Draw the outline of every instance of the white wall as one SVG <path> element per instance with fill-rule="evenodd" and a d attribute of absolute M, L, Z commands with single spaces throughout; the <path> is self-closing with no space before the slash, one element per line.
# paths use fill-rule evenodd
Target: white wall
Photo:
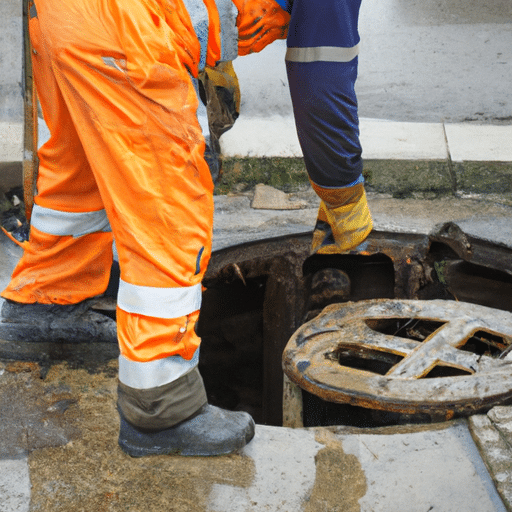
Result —
<path fill-rule="evenodd" d="M 10 121 L 21 122 L 23 118 L 22 82 L 22 4 L 21 0 L 0 0 L 0 121 Z"/>

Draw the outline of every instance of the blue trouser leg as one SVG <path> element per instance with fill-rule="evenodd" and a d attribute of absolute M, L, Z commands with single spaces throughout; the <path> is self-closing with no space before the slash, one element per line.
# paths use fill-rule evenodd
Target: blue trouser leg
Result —
<path fill-rule="evenodd" d="M 359 136 L 357 102 L 354 86 L 357 75 L 357 57 L 349 63 L 331 62 L 287 62 L 286 64 L 298 136 L 304 156 L 305 163 L 310 179 L 319 186 L 331 188 L 344 187 L 354 184 L 360 180 L 362 173 L 362 152 Z"/>

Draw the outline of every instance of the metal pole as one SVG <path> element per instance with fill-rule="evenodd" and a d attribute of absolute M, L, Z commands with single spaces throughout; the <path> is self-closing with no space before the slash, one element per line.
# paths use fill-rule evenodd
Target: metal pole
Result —
<path fill-rule="evenodd" d="M 33 75 L 32 64 L 32 49 L 30 41 L 29 30 L 28 24 L 30 11 L 33 6 L 33 0 L 23 0 L 23 72 L 24 94 L 24 132 L 23 155 L 23 181 L 25 212 L 28 222 L 30 219 L 36 186 L 38 164 L 37 151 L 38 130 L 37 123 L 38 118 L 37 111 L 37 98 Z"/>

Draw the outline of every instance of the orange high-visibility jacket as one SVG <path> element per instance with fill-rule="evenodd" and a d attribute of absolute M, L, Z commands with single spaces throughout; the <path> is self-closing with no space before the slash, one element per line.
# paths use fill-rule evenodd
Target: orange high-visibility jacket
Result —
<path fill-rule="evenodd" d="M 130 387 L 145 389 L 164 385 L 197 363 L 198 336 L 193 332 L 201 301 L 201 281 L 210 256 L 213 212 L 212 181 L 203 156 L 205 147 L 199 116 L 203 107 L 197 96 L 197 75 L 202 67 L 260 50 L 275 39 L 285 37 L 289 16 L 274 0 L 36 0 L 29 19 L 36 87 L 51 138 L 39 151 L 40 162 L 29 244 L 2 296 L 18 302 L 72 304 L 105 292 L 112 260 L 112 241 L 115 237 L 121 271 L 117 317 L 120 348 L 120 380 Z"/>

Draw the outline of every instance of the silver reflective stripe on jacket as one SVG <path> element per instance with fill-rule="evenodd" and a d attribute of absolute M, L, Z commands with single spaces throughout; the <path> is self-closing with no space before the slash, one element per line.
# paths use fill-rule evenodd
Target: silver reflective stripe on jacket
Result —
<path fill-rule="evenodd" d="M 190 314 L 200 309 L 202 297 L 202 290 L 200 284 L 188 287 L 168 288 L 164 288 L 134 285 L 126 282 L 121 279 L 120 281 L 117 301 L 119 308 L 128 313 L 132 313 L 147 316 L 165 319 L 179 318 Z"/>
<path fill-rule="evenodd" d="M 291 47 L 287 49 L 286 56 L 286 60 L 292 62 L 301 62 L 305 63 L 310 62 L 324 61 L 333 62 L 351 62 L 359 53 L 360 46 L 358 43 L 356 46 L 350 47 L 333 47 L 329 46 L 309 47 L 302 48 L 296 47 Z"/>
<path fill-rule="evenodd" d="M 40 231 L 51 235 L 60 236 L 69 236 L 78 237 L 97 232 L 110 232 L 111 228 L 105 210 L 101 210 L 89 212 L 65 212 L 42 207 L 38 205 L 34 205 L 31 218 L 31 225 Z"/>
<path fill-rule="evenodd" d="M 146 362 L 138 362 L 132 361 L 121 355 L 119 357 L 119 381 L 123 384 L 136 389 L 148 389 L 158 387 L 174 381 L 193 370 L 198 365 L 199 359 L 199 350 L 198 348 L 191 360 L 186 360 L 180 356 L 172 356 L 162 359 Z"/>
<path fill-rule="evenodd" d="M 200 43 L 201 49 L 199 66 L 199 70 L 205 69 L 208 43 L 209 25 L 209 19 L 207 7 L 202 0 L 182 0 L 187 10 L 197 37 Z"/>

